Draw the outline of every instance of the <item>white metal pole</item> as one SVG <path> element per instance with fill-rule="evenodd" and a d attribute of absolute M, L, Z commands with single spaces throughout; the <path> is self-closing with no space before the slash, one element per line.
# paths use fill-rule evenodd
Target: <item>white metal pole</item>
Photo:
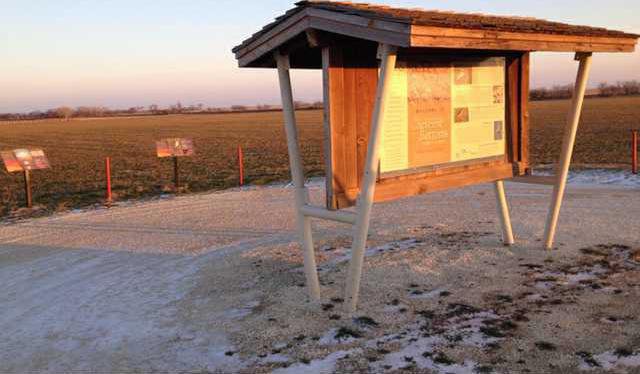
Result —
<path fill-rule="evenodd" d="M 554 187 L 551 204 L 546 224 L 545 233 L 545 245 L 548 250 L 552 249 L 554 241 L 558 220 L 566 186 L 574 145 L 578 127 L 585 93 L 592 61 L 592 57 L 591 53 L 578 53 L 575 58 L 580 62 L 576 80 L 571 108 L 567 120 L 563 142 L 561 156 L 559 164 L 556 170 L 556 183 Z"/>
<path fill-rule="evenodd" d="M 495 188 L 496 196 L 498 204 L 498 213 L 501 220 L 502 227 L 503 231 L 503 240 L 506 245 L 513 245 L 515 242 L 513 234 L 510 216 L 508 203 L 506 197 L 504 185 L 505 183 L 501 180 L 495 182 Z"/>
<path fill-rule="evenodd" d="M 316 301 L 320 299 L 320 289 L 315 258 L 310 219 L 303 214 L 302 209 L 308 202 L 308 193 L 306 189 L 302 159 L 300 155 L 292 90 L 291 86 L 289 56 L 276 52 L 274 55 L 277 63 L 285 126 L 292 179 L 295 189 L 295 200 L 297 227 L 303 251 L 305 273 L 309 295 L 312 300 Z"/>
<path fill-rule="evenodd" d="M 357 307 L 359 289 L 370 220 L 370 214 L 373 203 L 379 156 L 379 146 L 384 117 L 385 108 L 396 60 L 396 48 L 387 44 L 381 44 L 381 67 L 371 125 L 365 168 L 360 193 L 357 200 L 357 215 L 352 246 L 352 251 L 346 287 L 346 299 L 345 304 L 348 313 L 354 313 Z"/>

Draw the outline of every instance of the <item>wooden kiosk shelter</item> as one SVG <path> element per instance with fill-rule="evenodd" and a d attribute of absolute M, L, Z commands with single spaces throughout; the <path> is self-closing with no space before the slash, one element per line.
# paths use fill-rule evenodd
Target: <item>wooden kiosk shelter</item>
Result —
<path fill-rule="evenodd" d="M 352 252 L 346 288 L 346 306 L 350 313 L 356 309 L 372 203 L 480 183 L 494 183 L 505 244 L 513 244 L 514 240 L 503 180 L 554 186 L 545 233 L 546 248 L 552 248 L 592 59 L 592 52 L 633 52 L 639 35 L 586 26 L 576 26 L 523 17 L 507 17 L 395 8 L 347 2 L 301 1 L 295 7 L 233 49 L 241 67 L 278 68 L 300 239 L 303 247 L 305 271 L 310 297 L 314 300 L 321 298 L 309 219 L 318 218 L 354 225 Z M 529 54 L 535 51 L 574 52 L 579 65 L 572 103 L 566 125 L 561 157 L 554 177 L 532 176 L 529 162 Z M 289 69 L 323 69 L 327 207 L 310 205 L 300 156 Z M 343 210 L 354 205 L 356 210 Z"/>

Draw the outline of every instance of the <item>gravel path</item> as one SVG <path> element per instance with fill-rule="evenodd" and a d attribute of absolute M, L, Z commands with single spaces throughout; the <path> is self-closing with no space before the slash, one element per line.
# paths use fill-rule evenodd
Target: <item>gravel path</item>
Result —
<path fill-rule="evenodd" d="M 266 371 L 289 368 L 296 372 L 321 368 L 327 372 L 400 369 L 390 352 L 387 358 L 382 350 L 372 367 L 367 362 L 367 344 L 377 344 L 381 336 L 412 326 L 416 320 L 396 318 L 403 304 L 411 316 L 424 306 L 438 307 L 437 297 L 443 290 L 461 298 L 469 284 L 484 284 L 482 291 L 504 288 L 506 293 L 516 287 L 507 282 L 545 274 L 516 274 L 519 264 L 550 259 L 549 263 L 575 262 L 581 248 L 613 243 L 640 249 L 640 193 L 638 189 L 573 185 L 568 192 L 558 235 L 559 250 L 550 255 L 539 250 L 550 190 L 545 187 L 507 184 L 518 245 L 506 249 L 499 244 L 499 228 L 491 186 L 480 186 L 377 205 L 374 210 L 369 257 L 363 283 L 362 312 L 374 317 L 382 330 L 365 334 L 366 341 L 321 345 L 310 336 L 322 336 L 340 327 L 340 300 L 350 229 L 342 225 L 317 221 L 315 229 L 319 261 L 324 264 L 321 277 L 326 306 L 321 307 L 299 302 L 304 299 L 303 278 L 291 207 L 292 189 L 279 187 L 256 188 L 173 198 L 92 211 L 71 213 L 0 226 L 0 332 L 0 372 L 141 371 Z M 454 366 L 424 357 L 412 363 L 423 370 L 462 372 L 474 370 L 488 358 L 465 350 L 448 354 L 466 358 Z M 572 354 L 554 357 L 556 370 L 592 368 Z M 539 332 L 521 333 L 523 341 L 552 339 L 551 327 L 542 327 Z M 516 364 L 517 346 L 507 347 L 514 360 L 490 364 L 502 370 Z M 541 356 L 526 366 L 548 369 L 549 357 Z M 619 327 L 640 340 L 637 321 Z M 322 201 L 321 182 L 312 187 L 313 200 Z M 566 345 L 567 353 L 582 344 L 579 339 Z M 611 345 L 592 353 L 604 355 L 617 347 Z M 635 346 L 624 362 L 634 365 Z M 410 281 L 428 288 L 411 291 Z M 421 346 L 435 349 L 437 338 Z M 618 363 L 609 356 L 607 365 L 615 368 Z M 476 304 L 488 308 L 486 298 Z M 637 290 L 629 289 L 624 294 L 634 296 Z M 444 319 L 440 322 L 456 326 L 455 322 Z M 397 351 L 412 351 L 410 344 Z M 491 314 L 501 310 L 491 305 Z M 303 340 L 306 348 L 296 350 Z"/>

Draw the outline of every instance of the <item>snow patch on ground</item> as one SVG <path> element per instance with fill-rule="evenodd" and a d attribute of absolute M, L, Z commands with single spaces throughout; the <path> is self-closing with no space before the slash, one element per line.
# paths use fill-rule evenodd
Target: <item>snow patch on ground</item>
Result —
<path fill-rule="evenodd" d="M 323 335 L 318 342 L 322 345 L 328 346 L 332 346 L 340 344 L 347 344 L 352 342 L 356 340 L 356 338 L 352 336 L 337 337 L 338 333 L 338 328 L 332 328 Z"/>
<path fill-rule="evenodd" d="M 411 299 L 431 299 L 441 295 L 442 293 L 447 291 L 443 288 L 438 288 L 428 291 L 414 290 L 410 291 L 408 297 Z"/>
<path fill-rule="evenodd" d="M 31 261 L 27 272 L 20 266 L 4 266 L 0 275 L 0 282 L 12 292 L 0 296 L 4 311 L 0 316 L 0 325 L 5 327 L 0 345 L 0 362 L 10 362 L 7 371 L 31 371 L 50 372 L 89 371 L 95 367 L 113 368 L 126 367 L 139 371 L 187 370 L 196 367 L 211 370 L 225 370 L 245 367 L 238 358 L 224 355 L 234 348 L 223 331 L 216 330 L 200 331 L 178 322 L 179 304 L 191 287 L 199 265 L 189 257 L 164 255 L 131 255 L 127 253 L 92 251 L 64 251 Z"/>
<path fill-rule="evenodd" d="M 640 187 L 640 175 L 633 175 L 629 170 L 606 169 L 584 169 L 582 170 L 574 170 L 570 171 L 568 179 L 568 184 L 581 185 L 604 185 L 630 187 Z M 536 170 L 533 175 L 549 176 L 554 175 L 554 171 L 551 169 Z"/>
<path fill-rule="evenodd" d="M 381 338 L 368 341 L 365 346 L 371 348 L 382 348 L 388 343 L 401 346 L 400 350 L 384 354 L 382 359 L 371 364 L 370 369 L 376 372 L 380 372 L 388 370 L 413 369 L 428 369 L 438 373 L 472 373 L 477 368 L 477 364 L 469 360 L 461 362 L 454 362 L 438 349 L 453 343 L 468 346 L 483 348 L 490 344 L 499 342 L 502 338 L 487 336 L 483 331 L 488 322 L 502 321 L 502 318 L 491 311 L 476 311 L 469 314 L 464 314 L 448 318 L 435 332 L 425 331 L 424 324 L 430 321 L 418 321 L 408 326 L 402 333 L 385 336 Z"/>
<path fill-rule="evenodd" d="M 309 373 L 330 374 L 334 372 L 338 361 L 350 355 L 360 353 L 361 349 L 353 349 L 351 350 L 343 350 L 334 352 L 323 358 L 310 361 L 308 364 L 300 363 L 295 364 L 288 367 L 274 370 L 271 374 L 290 374 Z"/>
<path fill-rule="evenodd" d="M 417 247 L 422 242 L 414 238 L 401 240 L 387 243 L 366 249 L 365 253 L 365 257 L 369 257 L 389 252 L 399 252 L 409 250 Z M 338 264 L 350 261 L 351 257 L 351 249 L 343 248 L 338 248 L 334 251 L 339 255 L 333 258 L 319 266 L 319 271 L 326 271 Z M 300 268 L 301 272 L 304 269 Z"/>
<path fill-rule="evenodd" d="M 602 369 L 606 370 L 628 368 L 635 368 L 640 367 L 640 352 L 632 353 L 634 352 L 628 352 L 624 353 L 613 351 L 608 351 L 597 355 L 582 354 L 581 361 L 579 367 L 581 370 L 588 371 Z"/>

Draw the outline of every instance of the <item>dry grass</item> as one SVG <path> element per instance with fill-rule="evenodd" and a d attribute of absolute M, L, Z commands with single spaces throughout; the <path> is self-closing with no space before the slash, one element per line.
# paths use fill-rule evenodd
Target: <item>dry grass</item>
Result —
<path fill-rule="evenodd" d="M 53 165 L 51 170 L 33 172 L 35 202 L 49 211 L 85 206 L 101 202 L 104 197 L 104 157 L 112 156 L 114 193 L 117 198 L 122 199 L 157 195 L 172 188 L 172 168 L 170 160 L 160 160 L 155 157 L 155 140 L 164 137 L 190 137 L 194 139 L 197 157 L 181 160 L 181 177 L 188 192 L 227 188 L 237 184 L 237 174 L 235 150 L 238 143 L 244 147 L 247 179 L 249 183 L 261 184 L 288 178 L 288 162 L 285 137 L 280 112 L 238 114 L 167 116 L 135 118 L 76 120 L 68 122 L 48 121 L 18 124 L 0 124 L 0 149 L 10 149 L 18 147 L 43 147 Z M 629 128 L 640 128 L 640 96 L 627 98 L 593 99 L 586 101 L 583 120 L 576 147 L 574 162 L 618 164 L 629 163 Z M 569 105 L 569 101 L 532 102 L 531 113 L 532 127 L 531 141 L 532 162 L 537 163 L 551 163 L 559 152 L 562 128 Z M 298 114 L 304 161 L 309 175 L 322 175 L 322 111 L 303 111 Z M 20 175 L 10 175 L 3 170 L 0 174 L 0 216 L 8 215 L 22 204 L 23 196 L 22 179 Z"/>
<path fill-rule="evenodd" d="M 576 142 L 573 161 L 577 164 L 614 164 L 618 165 L 630 163 L 630 128 L 640 129 L 640 97 L 617 97 L 613 98 L 598 98 L 585 100 L 583 115 Z M 546 164 L 555 162 L 559 156 L 562 140 L 562 132 L 570 102 L 565 100 L 553 101 L 533 102 L 530 109 L 531 121 L 531 155 L 533 164 Z"/>

